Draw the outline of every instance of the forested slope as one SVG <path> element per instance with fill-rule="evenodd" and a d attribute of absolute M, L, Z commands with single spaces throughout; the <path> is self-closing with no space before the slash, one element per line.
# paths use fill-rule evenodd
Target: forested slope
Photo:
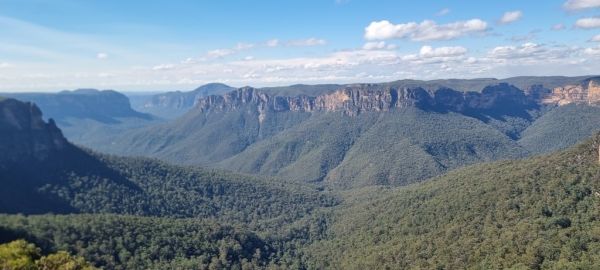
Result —
<path fill-rule="evenodd" d="M 326 240 L 317 242 L 306 249 L 312 254 L 311 265 L 316 268 L 351 269 L 503 269 L 594 269 L 599 267 L 600 257 L 600 167 L 598 155 L 600 134 L 583 143 L 562 152 L 516 161 L 504 161 L 472 166 L 451 172 L 423 183 L 384 192 L 373 190 L 366 193 L 375 192 L 381 196 L 366 196 L 361 190 L 348 192 L 345 196 L 353 198 L 356 191 L 364 200 L 346 199 L 349 203 L 336 212 Z"/>

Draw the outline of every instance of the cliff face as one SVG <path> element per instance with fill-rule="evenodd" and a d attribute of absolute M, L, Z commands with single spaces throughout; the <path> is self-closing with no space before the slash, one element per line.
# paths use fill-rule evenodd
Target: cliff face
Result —
<path fill-rule="evenodd" d="M 39 108 L 35 104 L 21 102 L 14 99 L 2 99 L 0 103 L 0 164 L 9 164 L 13 162 L 32 160 L 42 161 L 48 159 L 53 153 L 66 148 L 69 144 L 63 136 L 61 132 L 56 126 L 53 120 L 46 122 L 42 119 L 42 114 Z"/>
<path fill-rule="evenodd" d="M 515 106 L 534 106 L 533 102 L 523 91 L 507 84 L 500 84 L 486 87 L 481 93 L 456 91 L 448 88 L 443 88 L 436 91 L 428 91 L 420 87 L 410 88 L 403 88 L 383 87 L 371 84 L 348 86 L 329 94 L 314 96 L 301 95 L 293 97 L 277 96 L 272 96 L 262 91 L 248 87 L 238 89 L 221 96 L 209 96 L 198 100 L 196 108 L 203 112 L 218 112 L 239 110 L 249 105 L 256 107 L 262 117 L 268 111 L 276 112 L 287 111 L 316 112 L 334 112 L 338 111 L 348 115 L 356 115 L 362 112 L 373 112 L 388 111 L 409 106 L 414 106 L 429 110 L 455 111 L 464 112 L 486 110 L 494 110 L 506 105 Z"/>
<path fill-rule="evenodd" d="M 600 84 L 593 80 L 587 80 L 580 84 L 567 85 L 560 87 L 555 88 L 549 93 L 542 97 L 541 102 L 544 104 L 549 104 L 564 105 L 573 103 L 577 104 L 581 104 L 596 105 L 600 104 Z"/>

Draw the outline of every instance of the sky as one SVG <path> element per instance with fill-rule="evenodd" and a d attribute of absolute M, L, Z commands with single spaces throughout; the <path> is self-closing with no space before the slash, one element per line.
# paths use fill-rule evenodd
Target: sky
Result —
<path fill-rule="evenodd" d="M 600 0 L 488 1 L 445 1 L 309 0 L 219 1 L 97 0 L 0 0 L 0 91 L 55 91 L 80 88 L 113 89 L 127 91 L 191 90 L 202 84 L 219 82 L 238 87 L 248 85 L 257 87 L 298 84 L 384 82 L 405 79 L 428 79 L 563 75 L 567 76 L 600 74 Z"/>

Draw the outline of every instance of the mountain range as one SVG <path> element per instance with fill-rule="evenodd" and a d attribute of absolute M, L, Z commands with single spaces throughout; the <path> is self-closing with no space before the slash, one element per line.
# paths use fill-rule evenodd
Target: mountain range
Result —
<path fill-rule="evenodd" d="M 594 269 L 600 267 L 599 209 L 600 197 L 600 133 L 567 149 L 534 157 L 505 160 L 467 166 L 407 186 L 359 185 L 341 190 L 330 190 L 293 179 L 243 175 L 220 170 L 173 165 L 153 159 L 110 156 L 74 145 L 65 138 L 53 119 L 44 120 L 40 109 L 33 103 L 3 97 L 0 101 L 0 150 L 7 155 L 0 156 L 0 225 L 0 243 L 22 238 L 40 247 L 44 254 L 65 251 L 84 258 L 95 266 L 113 269 L 398 269 L 406 268 L 441 269 Z M 405 100 L 383 104 L 406 104 L 380 114 L 383 107 L 364 107 L 369 102 L 323 108 L 335 108 L 334 112 L 289 111 L 280 113 L 298 116 L 297 122 L 315 121 L 330 130 L 343 129 L 338 138 L 328 133 L 314 132 L 311 138 L 328 147 L 345 145 L 348 136 L 370 123 L 370 129 L 357 138 L 362 140 L 381 128 L 383 137 L 407 133 L 402 127 L 412 130 L 422 129 L 416 122 L 431 121 L 421 126 L 462 125 L 450 133 L 455 137 L 461 131 L 477 128 L 478 123 L 510 122 L 514 128 L 521 120 L 546 118 L 552 111 L 579 113 L 594 120 L 595 80 L 586 80 L 580 84 L 535 94 L 504 84 L 487 87 L 478 94 L 443 90 L 421 97 L 420 90 L 399 92 Z M 239 109 L 220 105 L 218 96 L 204 110 L 208 116 L 233 117 L 221 111 L 249 111 L 260 126 L 282 115 L 268 111 L 261 123 L 259 109 L 253 105 L 262 94 L 247 87 L 221 98 L 226 101 L 241 92 Z M 450 107 L 439 95 L 461 97 L 466 106 Z M 489 124 L 488 130 L 510 139 L 505 125 Z M 506 111 L 490 109 L 517 97 L 521 100 Z M 562 118 L 553 118 L 537 129 L 553 128 Z M 412 140 L 433 140 L 430 133 L 416 133 Z M 393 157 L 407 148 L 380 149 L 383 154 L 385 149 Z M 358 155 L 377 146 L 366 145 L 352 155 Z M 452 149 L 451 143 L 438 149 Z M 375 157 L 364 158 L 365 164 Z M 425 104 L 414 100 L 430 100 Z M 322 158 L 329 152 L 321 150 Z"/>
<path fill-rule="evenodd" d="M 203 85 L 191 91 L 184 92 L 180 91 L 168 92 L 147 96 L 139 101 L 134 108 L 137 110 L 155 115 L 161 117 L 169 119 L 174 118 L 183 114 L 196 105 L 198 99 L 211 95 L 219 95 L 224 94 L 235 89 L 236 88 L 219 83 L 211 83 L 209 84 Z"/>
<path fill-rule="evenodd" d="M 461 166 L 480 162 L 518 158 L 565 148 L 592 134 L 600 125 L 594 115 L 600 109 L 596 105 L 600 100 L 597 77 L 518 77 L 501 80 L 491 79 L 416 81 L 408 80 L 377 84 L 327 85 L 311 88 L 305 85 L 275 88 L 260 88 L 244 87 L 223 94 L 200 97 L 189 111 L 178 118 L 99 138 L 85 145 L 103 152 L 125 155 L 154 157 L 178 164 L 199 165 L 293 180 L 299 182 L 321 183 L 330 188 L 348 188 L 372 185 L 404 185 L 423 180 Z M 567 120 L 569 128 L 559 128 Z"/>
<path fill-rule="evenodd" d="M 137 111 L 132 108 L 128 97 L 123 94 L 113 90 L 79 89 L 71 91 L 66 90 L 56 93 L 0 93 L 1 96 L 14 98 L 19 100 L 33 102 L 41 109 L 48 118 L 52 118 L 70 140 L 79 144 L 90 145 L 97 143 L 96 138 L 108 138 L 113 134 L 126 130 L 159 122 L 159 117 Z"/>

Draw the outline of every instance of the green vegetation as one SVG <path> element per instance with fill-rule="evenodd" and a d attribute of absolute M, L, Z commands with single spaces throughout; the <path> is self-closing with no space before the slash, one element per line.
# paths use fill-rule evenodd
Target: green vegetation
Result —
<path fill-rule="evenodd" d="M 123 139 L 102 148 L 109 151 L 137 155 L 148 154 L 178 163 L 201 164 L 247 173 L 265 175 L 302 182 L 324 182 L 334 188 L 346 188 L 378 184 L 403 185 L 426 179 L 454 168 L 477 162 L 523 157 L 528 153 L 504 132 L 523 123 L 507 122 L 500 128 L 497 120 L 494 125 L 457 113 L 437 113 L 409 107 L 385 114 L 363 113 L 357 116 L 347 116 L 340 113 L 310 113 L 284 112 L 268 114 L 261 124 L 258 120 L 258 113 L 250 109 L 230 112 L 205 114 L 197 112 L 190 113 L 176 121 L 124 134 Z"/>
<path fill-rule="evenodd" d="M 255 233 L 234 222 L 223 223 L 210 219 L 183 219 L 131 216 L 107 214 L 77 214 L 75 215 L 35 215 L 31 216 L 13 215 L 0 215 L 0 243 L 20 239 L 25 239 L 38 245 L 45 251 L 65 250 L 83 257 L 96 266 L 111 269 L 247 269 L 271 268 L 298 269 L 303 268 L 302 254 L 300 248 L 310 242 L 320 238 L 324 230 L 323 219 L 317 214 L 296 224 L 283 224 L 278 228 L 273 228 L 261 233 Z"/>
<path fill-rule="evenodd" d="M 600 142 L 600 134 L 587 142 L 564 152 L 517 161 L 503 161 L 466 167 L 425 182 L 397 188 L 369 187 L 344 191 L 341 195 L 345 201 L 334 207 L 319 207 L 297 220 L 279 220 L 275 226 L 250 226 L 234 217 L 227 220 L 219 214 L 209 219 L 129 216 L 106 214 L 56 216 L 52 215 L 30 216 L 0 215 L 0 242 L 24 238 L 50 251 L 64 250 L 82 257 L 98 266 L 119 269 L 144 268 L 217 269 L 221 268 L 244 269 L 270 268 L 313 269 L 503 269 L 596 269 L 600 260 L 600 169 L 597 152 Z"/>
<path fill-rule="evenodd" d="M 4 199 L 0 200 L 0 211 L 7 213 L 45 213 L 49 212 L 62 213 L 110 213 L 152 216 L 218 218 L 222 220 L 244 222 L 256 228 L 286 222 L 291 222 L 305 216 L 317 207 L 335 205 L 336 199 L 325 194 L 319 194 L 314 188 L 285 183 L 280 181 L 264 181 L 253 177 L 212 170 L 174 166 L 162 162 L 141 158 L 120 158 L 95 154 L 73 148 L 61 155 L 42 163 L 28 163 L 12 167 L 3 171 L 4 183 L 11 189 L 3 189 L 0 193 Z M 37 169 L 33 171 L 27 169 L 32 165 Z M 39 198 L 35 201 L 28 201 L 33 197 Z"/>
<path fill-rule="evenodd" d="M 74 257 L 63 251 L 45 256 L 41 256 L 40 249 L 34 245 L 22 240 L 17 240 L 4 244 L 0 244 L 0 269 L 23 270 L 92 270 L 97 268 L 92 266 L 81 257 Z"/>
<path fill-rule="evenodd" d="M 209 145 L 186 150 L 192 159 L 197 149 L 220 149 L 206 155 L 206 159 L 223 159 L 228 152 L 230 157 L 215 165 L 246 172 L 275 175 L 286 180 L 262 178 L 217 170 L 178 166 L 146 158 L 125 158 L 99 154 L 70 145 L 54 125 L 43 122 L 36 107 L 13 100 L 0 103 L 1 150 L 11 155 L 0 156 L 0 221 L 0 269 L 91 269 L 97 267 L 109 269 L 600 269 L 600 134 L 578 146 L 550 155 L 518 160 L 528 153 L 509 134 L 520 134 L 526 125 L 527 117 L 513 116 L 498 118 L 482 115 L 472 117 L 453 112 L 444 113 L 407 108 L 385 114 L 363 113 L 353 117 L 332 113 L 272 114 L 259 123 L 253 110 L 205 116 L 204 121 L 187 123 L 199 126 L 177 126 L 186 136 L 202 130 L 201 142 Z M 589 127 L 568 130 L 575 137 L 593 131 L 595 109 L 587 106 L 565 106 L 546 113 L 544 123 L 526 130 L 523 134 L 541 133 L 560 128 L 553 119 L 574 122 L 576 114 L 589 121 Z M 468 166 L 420 183 L 414 182 L 466 164 L 498 159 L 514 160 Z M 298 183 L 306 180 L 326 182 L 334 192 L 319 185 Z M 548 142 L 566 141 L 564 137 L 548 135 Z M 167 152 L 168 147 L 158 145 L 156 149 Z"/>
<path fill-rule="evenodd" d="M 148 156 L 179 164 L 222 168 L 239 172 L 270 176 L 306 183 L 319 183 L 331 189 L 344 189 L 379 184 L 400 186 L 424 180 L 452 169 L 475 163 L 517 158 L 564 148 L 575 143 L 600 127 L 595 118 L 597 108 L 586 106 L 567 106 L 555 108 L 541 104 L 539 98 L 555 86 L 585 82 L 589 77 L 517 77 L 500 80 L 487 78 L 467 80 L 435 80 L 431 81 L 405 80 L 379 84 L 332 85 L 272 87 L 254 90 L 269 96 L 255 96 L 244 101 L 231 97 L 228 102 L 207 101 L 206 111 L 198 107 L 175 119 L 159 123 L 149 120 L 141 121 L 137 118 L 113 118 L 121 123 L 113 125 L 99 125 L 95 119 L 68 119 L 70 124 L 65 126 L 65 134 L 74 141 L 106 153 L 133 156 Z M 285 96 L 309 95 L 313 97 L 335 91 L 342 88 L 364 91 L 360 95 L 363 101 L 342 106 L 364 106 L 350 116 L 338 111 L 326 113 L 318 110 L 288 111 L 287 107 L 320 106 L 324 104 L 311 104 L 311 98 L 301 99 L 298 104 L 286 104 Z M 190 92 L 172 92 L 155 96 L 151 102 L 153 108 L 192 108 L 198 98 L 211 93 L 223 93 L 233 89 L 223 84 L 209 84 Z M 384 90 L 390 87 L 397 89 L 415 89 L 414 96 L 401 97 L 402 107 L 383 113 L 368 108 L 378 108 L 378 99 L 367 94 Z M 84 91 L 80 95 L 90 95 L 96 92 Z M 465 94 L 460 91 L 472 91 Z"/>
<path fill-rule="evenodd" d="M 265 267 L 269 265 L 298 265 L 300 256 L 296 253 L 299 246 L 319 237 L 326 228 L 321 210 L 339 203 L 335 197 L 306 185 L 302 186 L 273 179 L 263 179 L 213 170 L 176 166 L 145 158 L 120 158 L 93 153 L 68 143 L 54 125 L 43 122 L 39 110 L 30 104 L 13 100 L 0 103 L 0 127 L 3 131 L 0 147 L 6 155 L 0 157 L 0 174 L 3 187 L 0 191 L 0 213 L 42 214 L 47 213 L 73 214 L 86 213 L 95 215 L 43 216 L 2 216 L 0 223 L 0 243 L 24 238 L 52 251 L 67 250 L 88 259 L 96 265 L 122 269 L 169 268 L 248 268 Z M 64 253 L 50 259 L 65 259 Z"/>
<path fill-rule="evenodd" d="M 315 114 L 297 126 L 287 129 L 267 140 L 260 141 L 249 147 L 243 152 L 218 164 L 218 166 L 242 172 L 276 176 L 285 179 L 311 182 L 325 180 L 328 185 L 337 188 L 347 188 L 377 184 L 394 185 L 405 185 L 437 175 L 447 170 L 477 162 L 522 157 L 527 153 L 516 143 L 496 129 L 485 124 L 478 120 L 455 113 L 443 113 L 427 112 L 414 108 L 407 108 L 383 114 L 373 113 L 365 113 L 352 117 L 334 113 Z"/>
<path fill-rule="evenodd" d="M 311 254 L 309 266 L 316 268 L 351 269 L 505 269 L 596 269 L 600 267 L 600 168 L 598 160 L 599 136 L 565 152 L 518 161 L 505 161 L 467 167 L 420 184 L 383 192 L 379 190 L 349 191 L 345 196 L 353 199 L 359 193 L 360 200 L 352 199 L 335 213 L 325 240 L 316 242 L 305 249 Z M 369 196 L 364 193 L 376 192 L 377 196 Z"/>
<path fill-rule="evenodd" d="M 519 143 L 532 153 L 545 153 L 566 148 L 590 136 L 595 132 L 600 130 L 600 107 L 594 106 L 569 104 L 564 106 L 554 107 L 534 122 L 523 132 Z"/>
<path fill-rule="evenodd" d="M 175 219 L 106 215 L 79 215 L 57 216 L 49 215 L 25 217 L 0 215 L 0 222 L 4 237 L 25 237 L 48 250 L 66 250 L 84 257 L 99 267 L 111 269 L 176 269 L 183 268 L 206 269 L 241 268 L 241 266 L 257 266 L 264 265 L 273 249 L 257 236 L 243 229 L 220 225 L 213 221 L 190 219 Z"/>

